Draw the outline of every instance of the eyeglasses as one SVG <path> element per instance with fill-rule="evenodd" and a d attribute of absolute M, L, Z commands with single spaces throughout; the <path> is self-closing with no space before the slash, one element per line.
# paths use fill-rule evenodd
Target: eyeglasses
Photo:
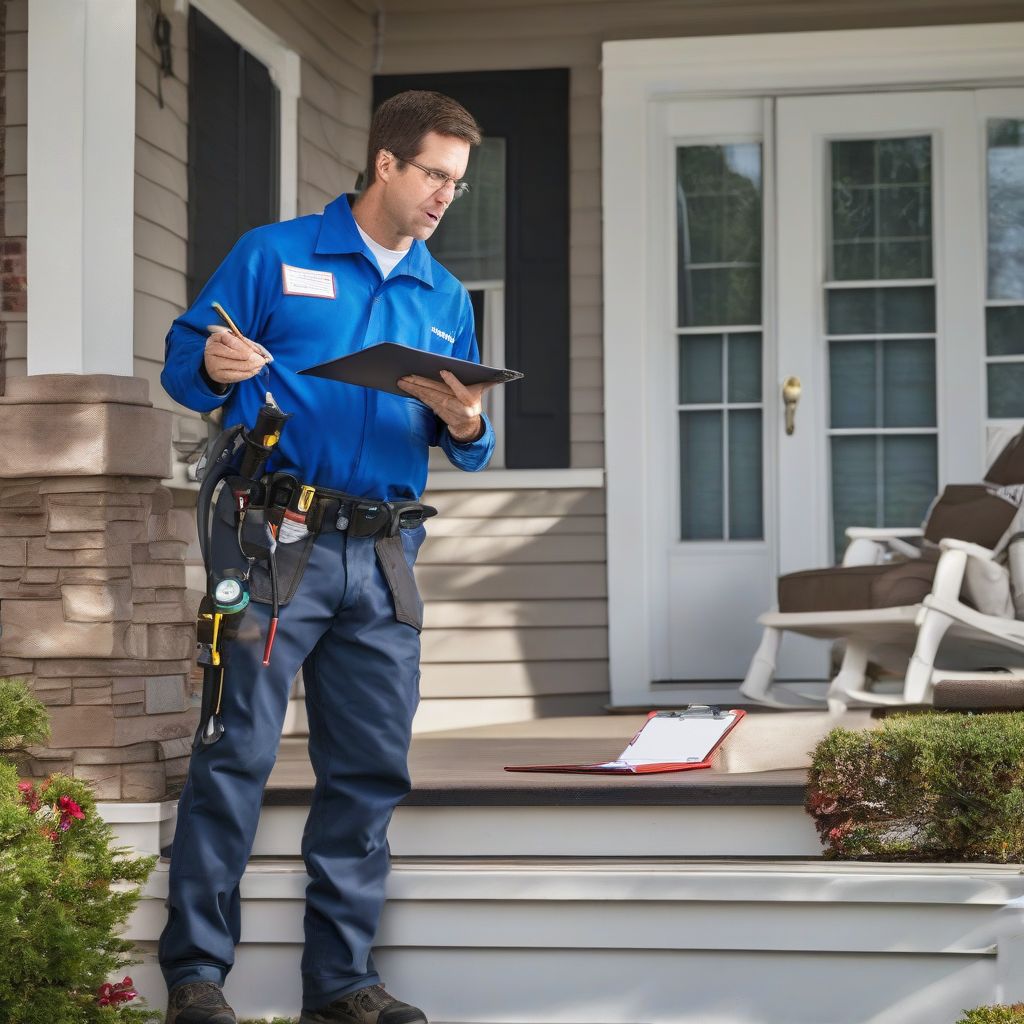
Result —
<path fill-rule="evenodd" d="M 444 189 L 450 181 L 454 187 L 453 199 L 466 195 L 470 190 L 470 184 L 464 179 L 458 179 L 439 170 L 429 168 L 412 160 L 395 155 L 395 160 L 412 165 L 424 173 L 436 190 Z"/>

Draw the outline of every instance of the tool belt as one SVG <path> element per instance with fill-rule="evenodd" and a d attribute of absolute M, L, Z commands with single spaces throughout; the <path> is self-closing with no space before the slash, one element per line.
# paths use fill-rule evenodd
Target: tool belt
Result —
<path fill-rule="evenodd" d="M 278 603 L 283 608 L 293 598 L 306 567 L 316 536 L 329 531 L 344 531 L 354 538 L 373 538 L 377 559 L 394 601 L 397 620 L 422 629 L 422 603 L 404 548 L 402 531 L 416 529 L 438 511 L 417 501 L 373 501 L 340 491 L 304 485 L 287 473 L 265 475 L 260 481 L 261 503 L 240 510 L 235 497 L 235 478 L 228 476 L 217 500 L 213 519 L 211 553 L 212 570 L 217 574 L 249 564 L 249 591 L 252 602 L 271 604 L 273 597 L 268 561 L 273 557 L 278 580 Z M 313 491 L 304 511 L 303 535 L 295 541 L 284 540 L 285 532 L 282 523 L 289 508 L 295 505 L 295 493 Z"/>

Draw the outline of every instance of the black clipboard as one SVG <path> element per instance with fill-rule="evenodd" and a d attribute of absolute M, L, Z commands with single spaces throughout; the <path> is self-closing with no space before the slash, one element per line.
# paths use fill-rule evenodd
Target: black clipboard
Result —
<path fill-rule="evenodd" d="M 390 342 L 383 342 L 354 353 L 297 372 L 375 389 L 406 397 L 412 397 L 396 385 L 398 378 L 413 374 L 440 380 L 440 370 L 448 369 L 464 384 L 505 383 L 523 378 L 524 374 L 514 370 L 492 367 L 470 361 L 442 355 Z"/>

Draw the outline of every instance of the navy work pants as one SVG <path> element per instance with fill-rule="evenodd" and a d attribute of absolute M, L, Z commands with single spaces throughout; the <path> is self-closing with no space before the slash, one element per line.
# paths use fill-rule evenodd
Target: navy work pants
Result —
<path fill-rule="evenodd" d="M 411 788 L 407 762 L 412 720 L 419 698 L 419 634 L 413 626 L 396 621 L 392 598 L 376 560 L 373 540 L 331 531 L 317 536 L 297 591 L 281 613 L 270 666 L 261 665 L 270 606 L 251 602 L 231 647 L 221 710 L 225 731 L 217 743 L 194 749 L 187 782 L 180 800 L 170 868 L 167 924 L 160 940 L 159 955 L 167 986 L 196 981 L 222 982 L 232 965 L 240 933 L 239 884 L 253 845 L 264 786 L 276 757 L 291 684 L 300 666 L 303 670 L 309 726 L 309 753 L 317 780 L 301 846 L 309 880 L 306 892 L 305 943 L 302 965 L 304 1006 L 316 1009 L 351 991 L 380 982 L 370 953 L 383 904 L 390 855 L 386 835 L 393 808 Z M 421 528 L 402 532 L 405 557 L 411 566 L 426 532 Z"/>

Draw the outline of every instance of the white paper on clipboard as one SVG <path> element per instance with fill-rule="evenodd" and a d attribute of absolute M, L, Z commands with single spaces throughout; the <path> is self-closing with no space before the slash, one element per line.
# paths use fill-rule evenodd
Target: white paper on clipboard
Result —
<path fill-rule="evenodd" d="M 699 763 L 704 761 L 715 746 L 736 720 L 735 714 L 727 712 L 718 717 L 658 716 L 650 718 L 617 760 L 605 763 L 602 767 L 615 767 L 659 763 Z"/>

